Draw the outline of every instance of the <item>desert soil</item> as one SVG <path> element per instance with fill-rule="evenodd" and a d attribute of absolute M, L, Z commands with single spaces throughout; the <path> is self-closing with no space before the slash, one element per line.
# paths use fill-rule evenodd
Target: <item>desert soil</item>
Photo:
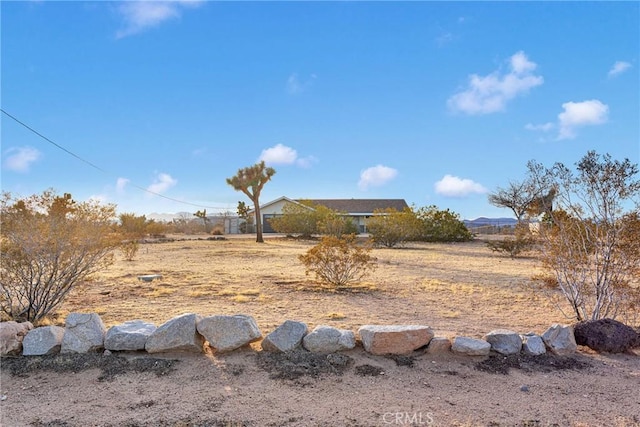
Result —
<path fill-rule="evenodd" d="M 246 349 L 219 355 L 209 349 L 201 355 L 178 354 L 148 355 L 144 353 L 69 355 L 2 359 L 0 398 L 1 426 L 371 426 L 426 425 L 449 426 L 640 426 L 640 351 L 619 355 L 597 354 L 584 347 L 573 357 L 546 356 L 535 358 L 493 356 L 481 358 L 426 354 L 422 349 L 404 357 L 371 356 L 360 347 L 337 355 L 315 355 L 303 351 L 283 356 L 261 352 L 259 342 Z M 535 291 L 531 277 L 539 273 L 535 258 L 512 259 L 490 252 L 481 241 L 462 244 L 412 244 L 402 249 L 375 249 L 379 268 L 354 290 L 335 292 L 316 284 L 296 258 L 315 243 L 273 238 L 260 245 L 242 237 L 216 241 L 196 238 L 143 245 L 133 262 L 120 257 L 114 265 L 70 296 L 52 323 L 61 323 L 68 312 L 98 312 L 108 327 L 135 318 L 160 324 L 175 316 L 190 312 L 204 315 L 245 313 L 254 316 L 264 336 L 287 319 L 304 321 L 312 328 L 321 324 L 355 330 L 365 324 L 427 324 L 440 336 L 464 335 L 478 338 L 497 327 L 541 333 L 552 323 L 571 323 L 548 296 Z M 162 274 L 162 278 L 149 283 L 136 280 L 142 274 Z"/>

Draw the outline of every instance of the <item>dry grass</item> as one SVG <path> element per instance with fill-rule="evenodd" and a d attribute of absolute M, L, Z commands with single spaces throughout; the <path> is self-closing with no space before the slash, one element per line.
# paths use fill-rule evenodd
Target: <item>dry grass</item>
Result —
<path fill-rule="evenodd" d="M 543 331 L 552 323 L 568 321 L 545 297 L 532 291 L 532 276 L 540 273 L 533 258 L 512 259 L 493 253 L 480 241 L 461 244 L 412 244 L 402 249 L 374 249 L 373 254 L 378 260 L 378 268 L 362 283 L 350 289 L 336 290 L 315 283 L 297 258 L 315 243 L 272 238 L 258 245 L 251 238 L 235 238 L 219 241 L 194 240 L 142 245 L 134 261 L 127 261 L 122 257 L 110 268 L 70 296 L 53 322 L 60 323 L 69 312 L 99 312 L 107 327 L 136 318 L 160 324 L 179 314 L 194 313 L 204 315 L 245 313 L 254 316 L 264 333 L 288 319 L 304 321 L 311 327 L 329 322 L 334 326 L 354 330 L 364 324 L 428 324 L 440 335 L 465 334 L 478 337 L 495 328 L 510 328 L 520 332 Z M 147 283 L 138 281 L 137 277 L 144 274 L 161 274 L 162 278 Z"/>

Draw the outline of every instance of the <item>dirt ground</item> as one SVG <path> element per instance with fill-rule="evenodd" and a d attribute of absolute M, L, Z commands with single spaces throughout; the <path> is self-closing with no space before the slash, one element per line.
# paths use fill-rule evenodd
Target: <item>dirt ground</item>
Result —
<path fill-rule="evenodd" d="M 1 360 L 0 409 L 2 426 L 417 426 L 640 426 L 640 351 L 618 355 L 597 354 L 583 347 L 574 357 L 541 356 L 536 358 L 493 356 L 485 358 L 427 354 L 421 349 L 406 357 L 371 356 L 360 347 L 340 354 L 318 355 L 302 351 L 280 356 L 260 351 L 259 342 L 248 348 L 226 354 L 217 354 L 209 350 L 201 355 L 125 353 L 6 358 Z M 490 252 L 482 242 L 445 245 L 417 244 L 401 249 L 375 249 L 379 269 L 350 292 L 332 292 L 317 285 L 295 258 L 314 243 L 271 238 L 261 246 L 243 238 L 217 241 L 195 239 L 143 245 L 135 261 L 120 260 L 69 299 L 53 323 L 60 323 L 69 311 L 98 312 L 107 326 L 134 319 L 144 319 L 158 324 L 189 311 L 203 315 L 243 313 L 253 315 L 265 336 L 286 319 L 305 321 L 310 328 L 322 324 L 355 330 L 363 324 L 429 324 L 438 335 L 480 337 L 494 328 L 507 328 L 522 332 L 543 332 L 552 322 L 570 323 L 547 297 L 532 290 L 531 277 L 539 272 L 533 258 L 510 259 Z M 149 283 L 137 281 L 138 275 L 161 274 L 163 278 Z"/>

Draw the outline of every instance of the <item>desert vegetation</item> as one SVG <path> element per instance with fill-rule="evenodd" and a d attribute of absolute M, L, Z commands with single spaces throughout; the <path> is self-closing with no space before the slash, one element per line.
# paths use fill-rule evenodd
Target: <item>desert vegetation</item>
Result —
<path fill-rule="evenodd" d="M 197 211 L 190 220 L 203 228 L 165 238 L 183 223 L 162 224 L 131 213 L 115 215 L 115 206 L 75 202 L 70 194 L 60 196 L 51 191 L 27 198 L 15 198 L 5 193 L 2 205 L 2 275 L 0 305 L 4 319 L 44 321 L 59 308 L 108 312 L 122 289 L 141 298 L 131 310 L 157 305 L 164 316 L 168 306 L 194 309 L 203 297 L 225 311 L 224 304 L 270 305 L 293 297 L 298 303 L 320 305 L 326 297 L 325 315 L 312 314 L 314 320 L 356 319 L 349 312 L 354 295 L 377 295 L 390 304 L 400 301 L 414 315 L 436 305 L 439 319 L 459 319 L 470 315 L 469 307 L 478 308 L 476 300 L 485 298 L 493 309 L 506 297 L 513 308 L 520 301 L 535 301 L 536 310 L 548 310 L 545 319 L 577 321 L 616 317 L 632 324 L 638 324 L 640 247 L 637 237 L 640 224 L 636 199 L 640 191 L 637 165 L 589 152 L 577 165 L 577 173 L 560 164 L 548 168 L 530 161 L 526 180 L 490 194 L 489 200 L 497 206 L 511 209 L 519 222 L 512 236 L 480 242 L 464 225 L 456 213 L 433 206 L 376 212 L 368 221 L 369 236 L 355 237 L 353 225 L 344 214 L 303 202 L 287 206 L 282 216 L 272 219 L 272 227 L 296 239 L 272 239 L 263 251 L 252 247 L 244 240 L 232 235 L 225 240 L 208 240 L 215 230 L 204 211 Z M 258 198 L 260 189 L 276 173 L 259 164 L 228 180 L 229 184 Z M 150 284 L 137 283 L 137 276 L 153 273 L 167 278 Z M 336 292 L 346 305 L 335 307 L 334 297 L 320 294 Z M 80 295 L 103 295 L 108 298 L 71 298 Z M 484 280 L 488 271 L 496 274 L 491 280 Z M 490 267 L 520 265 L 520 269 Z M 247 215 L 249 208 L 241 202 L 239 206 Z M 450 261 L 466 257 L 462 264 Z"/>

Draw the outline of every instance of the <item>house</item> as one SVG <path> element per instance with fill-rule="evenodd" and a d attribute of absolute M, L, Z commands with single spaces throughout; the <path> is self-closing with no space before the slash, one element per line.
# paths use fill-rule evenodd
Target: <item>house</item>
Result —
<path fill-rule="evenodd" d="M 409 206 L 404 199 L 291 199 L 283 196 L 260 206 L 263 228 L 263 232 L 268 233 L 275 232 L 269 224 L 268 219 L 282 215 L 282 210 L 285 205 L 289 203 L 301 204 L 301 201 L 310 202 L 314 205 L 320 205 L 343 214 L 351 219 L 353 223 L 357 226 L 360 233 L 366 233 L 366 219 L 374 215 L 374 211 L 391 208 L 401 211 Z"/>

